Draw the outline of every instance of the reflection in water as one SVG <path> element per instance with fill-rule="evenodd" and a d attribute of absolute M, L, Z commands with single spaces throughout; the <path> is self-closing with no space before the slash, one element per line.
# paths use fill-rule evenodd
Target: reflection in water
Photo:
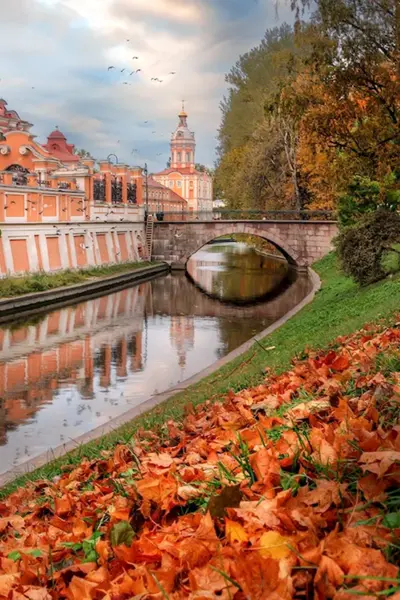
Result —
<path fill-rule="evenodd" d="M 204 294 L 181 273 L 169 275 L 122 291 L 48 313 L 29 322 L 4 326 L 0 330 L 0 473 L 46 450 L 76 437 L 104 423 L 143 401 L 153 394 L 165 390 L 199 371 L 229 352 L 279 318 L 302 299 L 310 289 L 308 279 L 301 277 L 279 296 L 268 302 L 242 307 L 225 304 Z"/>
<path fill-rule="evenodd" d="M 263 255 L 243 243 L 223 243 L 206 245 L 188 261 L 187 268 L 188 274 L 197 285 L 208 294 L 224 301 L 241 304 L 264 297 L 272 292 L 289 276 L 295 275 L 289 269 L 288 263 L 284 260 L 277 260 L 268 255 Z"/>

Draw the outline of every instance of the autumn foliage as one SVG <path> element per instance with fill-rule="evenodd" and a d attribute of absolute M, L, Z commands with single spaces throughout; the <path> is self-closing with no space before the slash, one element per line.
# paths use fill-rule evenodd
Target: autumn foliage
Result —
<path fill-rule="evenodd" d="M 371 326 L 352 336 L 338 340 L 329 352 L 312 352 L 293 363 L 291 371 L 278 375 L 268 373 L 262 386 L 229 394 L 223 404 L 208 402 L 196 409 L 189 407 L 183 424 L 169 422 L 162 433 L 141 432 L 127 445 L 120 445 L 97 461 L 83 461 L 78 467 L 68 467 L 52 481 L 38 481 L 0 502 L 0 598 L 9 600 L 170 599 L 273 600 L 299 598 L 350 600 L 357 596 L 367 600 L 389 596 L 393 600 L 400 599 L 399 559 L 400 555 L 400 324 L 379 330 Z"/>

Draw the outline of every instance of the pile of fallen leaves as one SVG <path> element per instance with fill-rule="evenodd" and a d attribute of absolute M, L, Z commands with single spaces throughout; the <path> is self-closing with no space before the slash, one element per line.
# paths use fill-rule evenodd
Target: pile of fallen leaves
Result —
<path fill-rule="evenodd" d="M 223 404 L 207 403 L 196 409 L 188 407 L 183 424 L 169 422 L 159 433 L 142 432 L 100 459 L 71 466 L 52 481 L 41 481 L 19 490 L 0 504 L 0 598 L 42 600 L 65 597 L 71 600 L 104 599 L 239 600 L 307 598 L 345 600 L 400 597 L 400 495 L 400 327 L 379 330 L 370 327 L 350 337 L 339 339 L 328 353 L 311 353 L 294 362 L 292 370 L 280 375 L 269 374 L 262 386 L 229 394 Z"/>

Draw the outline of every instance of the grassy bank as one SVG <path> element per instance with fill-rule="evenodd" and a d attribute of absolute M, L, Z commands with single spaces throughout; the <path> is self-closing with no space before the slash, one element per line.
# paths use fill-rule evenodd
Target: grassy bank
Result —
<path fill-rule="evenodd" d="M 314 301 L 272 334 L 262 341 L 262 345 L 255 345 L 246 353 L 195 385 L 176 395 L 165 403 L 113 433 L 79 448 L 74 452 L 45 466 L 30 474 L 19 478 L 0 492 L 4 495 L 25 483 L 28 479 L 50 478 L 58 474 L 64 464 L 75 464 L 80 462 L 84 455 L 91 458 L 99 456 L 102 450 L 109 448 L 119 441 L 125 442 L 139 428 L 160 430 L 165 422 L 170 419 L 178 420 L 182 417 L 185 405 L 190 403 L 195 405 L 206 400 L 221 400 L 230 389 L 237 390 L 254 385 L 263 380 L 266 366 L 280 373 L 288 368 L 293 357 L 301 355 L 307 348 L 324 348 L 338 336 L 350 333 L 358 329 L 365 323 L 389 317 L 400 307 L 400 278 L 396 277 L 364 288 L 360 288 L 340 272 L 334 255 L 329 255 L 319 262 L 314 267 L 319 274 L 323 284 Z"/>
<path fill-rule="evenodd" d="M 89 269 L 71 270 L 67 270 L 54 273 L 49 273 L 41 272 L 29 275 L 18 277 L 7 277 L 0 280 L 0 298 L 8 298 L 18 296 L 25 294 L 39 292 L 61 287 L 69 286 L 98 278 L 102 278 L 130 271 L 139 268 L 149 266 L 153 263 L 147 262 L 131 262 L 105 266 L 94 267 Z"/>

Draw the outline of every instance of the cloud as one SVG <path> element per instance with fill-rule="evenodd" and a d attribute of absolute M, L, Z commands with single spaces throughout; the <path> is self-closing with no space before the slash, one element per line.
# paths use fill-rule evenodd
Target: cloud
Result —
<path fill-rule="evenodd" d="M 266 28 L 280 24 L 276 17 L 275 0 L 15 0 L 3 3 L 0 29 L 3 51 L 0 57 L 0 95 L 7 100 L 9 107 L 34 124 L 33 131 L 43 142 L 57 124 L 72 143 L 90 150 L 99 160 L 114 151 L 122 162 L 142 164 L 147 160 L 152 171 L 163 168 L 169 152 L 169 138 L 177 123 L 177 113 L 184 97 L 189 115 L 189 127 L 196 132 L 198 161 L 211 165 L 214 159 L 215 138 L 220 119 L 219 103 L 226 90 L 224 75 L 236 61 L 239 55 L 260 42 Z M 291 15 L 283 3 L 279 10 L 280 21 Z M 163 83 L 153 83 L 150 77 L 159 77 Z M 146 127 L 145 120 L 151 121 L 151 128 Z M 132 148 L 137 148 L 140 152 L 132 154 Z M 129 74 L 140 67 L 140 73 Z M 117 68 L 108 71 L 110 64 Z"/>

